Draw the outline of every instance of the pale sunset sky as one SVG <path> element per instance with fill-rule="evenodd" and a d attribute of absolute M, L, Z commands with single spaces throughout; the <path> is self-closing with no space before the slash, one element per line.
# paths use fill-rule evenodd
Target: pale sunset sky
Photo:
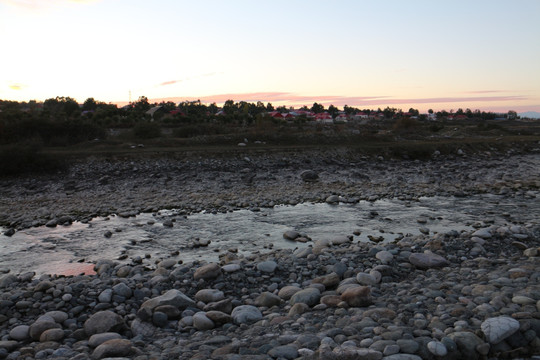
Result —
<path fill-rule="evenodd" d="M 23 101 L 69 96 L 82 103 L 88 96 L 104 102 L 127 103 L 130 91 L 132 100 L 144 95 L 152 101 L 199 99 L 220 104 L 228 99 L 291 106 L 311 105 L 315 102 L 341 107 L 345 104 L 362 108 L 392 107 L 442 110 L 477 109 L 488 111 L 540 111 L 540 0 L 341 0 L 333 1 L 301 0 L 273 1 L 243 0 L 197 0 L 0 0 L 0 99 Z"/>

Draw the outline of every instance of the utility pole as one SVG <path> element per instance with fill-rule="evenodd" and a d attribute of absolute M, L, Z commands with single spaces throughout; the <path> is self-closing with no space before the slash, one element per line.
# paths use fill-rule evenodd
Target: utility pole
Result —
<path fill-rule="evenodd" d="M 131 90 L 129 90 L 129 101 L 130 105 L 132 101 L 131 98 Z"/>

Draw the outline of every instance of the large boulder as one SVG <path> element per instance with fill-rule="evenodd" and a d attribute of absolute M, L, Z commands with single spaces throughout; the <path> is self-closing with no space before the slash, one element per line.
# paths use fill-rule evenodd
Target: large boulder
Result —
<path fill-rule="evenodd" d="M 201 279 L 206 280 L 208 280 L 216 278 L 221 274 L 221 269 L 219 265 L 215 263 L 209 263 L 197 269 L 194 274 L 194 279 L 197 280 Z"/>
<path fill-rule="evenodd" d="M 241 305 L 234 308 L 231 314 L 233 321 L 237 324 L 250 323 L 255 322 L 262 319 L 262 314 L 258 308 L 254 306 L 250 305 Z"/>
<path fill-rule="evenodd" d="M 279 290 L 278 295 L 279 297 L 285 300 L 289 300 L 293 295 L 301 290 L 301 288 L 297 286 L 289 285 L 284 287 Z"/>
<path fill-rule="evenodd" d="M 300 175 L 301 179 L 305 182 L 314 182 L 318 180 L 319 178 L 318 174 L 315 171 L 311 170 L 304 170 Z"/>
<path fill-rule="evenodd" d="M 125 328 L 125 323 L 122 317 L 111 311 L 107 310 L 105 311 L 100 311 L 94 314 L 84 322 L 84 329 L 87 336 L 91 336 L 95 334 L 109 332 L 119 332 Z"/>
<path fill-rule="evenodd" d="M 409 257 L 410 263 L 420 269 L 424 269 L 442 267 L 449 265 L 449 263 L 446 259 L 439 255 L 432 253 L 412 253 Z"/>
<path fill-rule="evenodd" d="M 459 350 L 463 357 L 468 359 L 475 360 L 480 358 L 480 354 L 476 350 L 478 346 L 484 344 L 483 340 L 479 338 L 476 334 L 466 331 L 461 331 L 459 332 L 449 333 L 448 337 L 455 342 Z"/>
<path fill-rule="evenodd" d="M 281 304 L 281 299 L 279 296 L 269 292 L 263 292 L 256 298 L 254 302 L 257 306 L 270 307 Z"/>
<path fill-rule="evenodd" d="M 294 240 L 299 237 L 301 236 L 300 233 L 294 230 L 288 230 L 283 233 L 283 238 L 289 240 Z"/>
<path fill-rule="evenodd" d="M 130 340 L 124 339 L 113 339 L 105 342 L 98 346 L 93 352 L 92 357 L 95 359 L 111 358 L 118 357 L 126 357 L 131 355 L 134 353 L 134 349 Z"/>
<path fill-rule="evenodd" d="M 334 272 L 331 273 L 323 276 L 321 276 L 313 279 L 312 282 L 314 283 L 318 283 L 324 285 L 326 289 L 334 287 L 338 285 L 340 281 L 340 278 L 338 274 Z"/>
<path fill-rule="evenodd" d="M 486 320 L 481 324 L 481 328 L 487 339 L 489 343 L 493 344 L 497 344 L 512 335 L 519 330 L 520 326 L 519 321 L 510 317 L 506 316 L 500 316 L 498 317 L 490 318 Z"/>
<path fill-rule="evenodd" d="M 372 304 L 372 300 L 370 292 L 370 288 L 366 286 L 357 286 L 359 287 L 354 287 L 346 289 L 341 295 L 341 299 L 346 302 L 349 306 L 354 307 L 366 307 Z"/>
<path fill-rule="evenodd" d="M 195 299 L 202 302 L 207 303 L 215 302 L 223 300 L 225 297 L 223 291 L 222 291 L 215 289 L 200 289 L 195 295 Z"/>
<path fill-rule="evenodd" d="M 160 296 L 150 299 L 146 301 L 141 305 L 141 309 L 152 310 L 159 306 L 166 305 L 171 305 L 181 309 L 191 306 L 195 306 L 195 302 L 190 298 L 180 291 L 175 289 L 171 289 L 164 294 Z"/>
<path fill-rule="evenodd" d="M 42 333 L 50 329 L 60 329 L 61 327 L 60 325 L 52 320 L 53 319 L 49 320 L 43 319 L 45 320 L 38 320 L 31 325 L 30 324 L 29 330 L 29 334 L 32 339 L 38 341 L 40 338 Z"/>
<path fill-rule="evenodd" d="M 269 261 L 264 261 L 257 264 L 257 269 L 262 272 L 267 273 L 272 273 L 276 270 L 277 266 L 278 266 L 276 262 L 271 260 L 267 260 Z"/>
<path fill-rule="evenodd" d="M 321 295 L 320 291 L 316 288 L 306 288 L 295 293 L 290 299 L 291 306 L 298 303 L 303 303 L 309 306 L 314 306 L 318 304 L 320 300 Z"/>

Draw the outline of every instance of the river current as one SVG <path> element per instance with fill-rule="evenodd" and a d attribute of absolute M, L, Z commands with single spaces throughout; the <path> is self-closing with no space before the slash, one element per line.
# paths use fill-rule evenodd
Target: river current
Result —
<path fill-rule="evenodd" d="M 316 240 L 356 234 L 352 241 L 370 241 L 370 237 L 387 243 L 408 234 L 416 235 L 421 232 L 440 233 L 469 230 L 476 226 L 487 226 L 491 224 L 520 223 L 538 224 L 540 205 L 534 198 L 509 198 L 492 195 L 480 195 L 465 198 L 424 197 L 416 201 L 389 199 L 372 202 L 363 201 L 353 204 L 330 205 L 323 203 L 306 203 L 293 206 L 277 206 L 256 211 L 244 210 L 222 213 L 202 213 L 183 215 L 174 210 L 165 210 L 155 213 L 144 213 L 128 218 L 112 215 L 106 218 L 96 218 L 86 223 L 76 222 L 68 226 L 30 228 L 18 231 L 11 237 L 0 235 L 0 268 L 1 272 L 22 273 L 34 270 L 37 274 L 50 273 L 66 274 L 66 269 L 76 264 L 94 262 L 100 259 L 122 259 L 126 262 L 137 256 L 155 259 L 168 258 L 173 254 L 185 263 L 197 260 L 217 261 L 219 254 L 233 249 L 245 255 L 280 248 L 297 248 L 310 246 L 311 242 L 303 243 L 283 239 L 283 233 L 288 230 L 295 230 Z M 211 242 L 203 248 L 190 246 L 197 240 Z M 165 220 L 173 220 L 173 227 L 163 226 Z"/>

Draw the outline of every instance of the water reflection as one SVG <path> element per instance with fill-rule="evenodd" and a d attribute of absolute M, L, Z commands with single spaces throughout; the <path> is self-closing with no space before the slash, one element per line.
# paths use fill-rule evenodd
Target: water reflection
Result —
<path fill-rule="evenodd" d="M 22 230 L 9 237 L 0 235 L 0 262 L 2 269 L 10 269 L 14 273 L 33 271 L 40 273 L 54 273 L 67 263 L 81 261 L 92 262 L 102 258 L 117 259 L 121 256 L 128 257 L 150 255 L 152 259 L 166 258 L 176 251 L 178 259 L 188 262 L 198 259 L 217 261 L 219 253 L 235 249 L 241 253 L 264 252 L 271 248 L 296 248 L 310 245 L 283 239 L 283 232 L 293 229 L 305 234 L 314 240 L 327 239 L 360 232 L 360 235 L 354 236 L 354 241 L 369 241 L 369 236 L 387 242 L 408 234 L 418 234 L 422 231 L 432 233 L 467 230 L 476 222 L 497 223 L 504 224 L 511 216 L 513 221 L 537 222 L 533 215 L 539 213 L 540 207 L 534 200 L 507 199 L 496 196 L 485 195 L 471 198 L 422 198 L 416 202 L 408 202 L 395 199 L 335 205 L 321 204 L 301 204 L 294 206 L 279 206 L 258 211 L 242 210 L 218 214 L 202 213 L 184 216 L 173 210 L 163 211 L 154 214 L 146 213 L 130 218 L 114 216 L 94 219 L 87 224 L 76 222 L 69 226 L 61 226 L 54 228 L 41 227 Z M 211 243 L 206 247 L 192 248 L 196 238 Z M 162 225 L 165 220 L 173 220 L 173 228 Z M 110 237 L 103 235 L 108 231 L 112 233 Z"/>

